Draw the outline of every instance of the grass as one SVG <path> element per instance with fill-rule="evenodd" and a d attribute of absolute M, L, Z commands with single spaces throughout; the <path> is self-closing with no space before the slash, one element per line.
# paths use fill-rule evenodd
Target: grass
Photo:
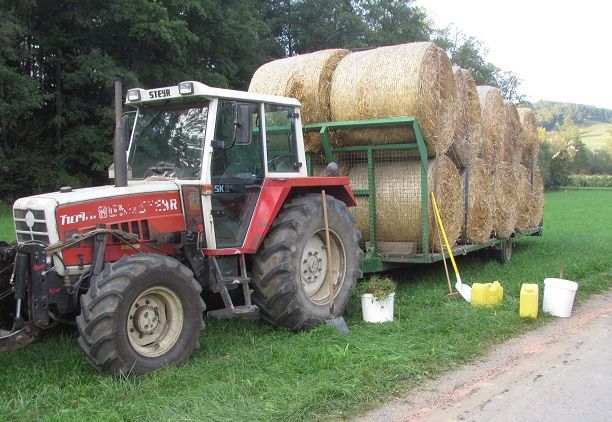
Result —
<path fill-rule="evenodd" d="M 539 283 L 542 290 L 544 277 L 558 276 L 561 262 L 565 265 L 565 277 L 579 282 L 578 301 L 584 301 L 590 295 L 612 287 L 612 219 L 607 215 L 612 207 L 612 191 L 583 190 L 547 193 L 545 199 L 545 229 L 543 237 L 521 238 L 515 245 L 512 262 L 505 266 L 483 259 L 477 254 L 458 258 L 463 279 L 470 283 L 500 280 L 505 290 L 503 305 L 493 309 L 475 309 L 465 302 L 448 300 L 442 265 L 413 266 L 387 274 L 400 283 L 396 296 L 395 322 L 382 324 L 361 323 L 358 297 L 353 298 L 353 313 L 346 319 L 352 333 L 344 337 L 326 326 L 298 334 L 274 329 L 263 323 L 207 320 L 207 331 L 201 335 L 201 347 L 184 367 L 166 369 L 138 379 L 118 379 L 92 372 L 76 343 L 76 332 L 67 328 L 57 330 L 46 338 L 16 352 L 0 354 L 0 420 L 31 419 L 60 420 L 312 420 L 343 419 L 376 406 L 400 391 L 480 356 L 494 345 L 544 323 L 552 318 L 543 315 L 536 321 L 519 319 L 518 311 L 520 285 L 525 282 Z M 5 216 L 0 226 L 11 225 Z"/>
<path fill-rule="evenodd" d="M 600 149 L 605 150 L 607 143 L 611 136 L 607 129 L 612 128 L 612 123 L 598 122 L 585 122 L 581 127 L 580 133 L 581 139 L 591 150 Z"/>
<path fill-rule="evenodd" d="M 15 240 L 15 234 L 13 225 L 12 220 L 12 207 L 4 204 L 0 201 L 0 240 L 3 240 L 9 243 Z"/>

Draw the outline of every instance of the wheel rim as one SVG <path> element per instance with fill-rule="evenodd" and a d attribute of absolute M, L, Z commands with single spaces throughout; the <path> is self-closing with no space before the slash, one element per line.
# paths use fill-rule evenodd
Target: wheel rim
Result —
<path fill-rule="evenodd" d="M 131 305 L 127 322 L 128 338 L 132 347 L 140 354 L 147 357 L 156 357 L 165 354 L 176 344 L 183 327 L 183 310 L 181 302 L 177 295 L 169 289 L 164 287 L 152 287 L 141 293 Z"/>
<path fill-rule="evenodd" d="M 326 304 L 330 302 L 330 290 L 328 276 L 328 260 L 325 245 L 325 231 L 322 230 L 314 233 L 306 243 L 302 255 L 300 263 L 300 276 L 303 289 L 309 300 L 316 304 Z M 330 237 L 332 261 L 332 277 L 334 289 L 334 298 L 338 294 L 344 282 L 345 274 L 346 259 L 344 246 L 339 238 L 334 232 L 330 230 Z"/>

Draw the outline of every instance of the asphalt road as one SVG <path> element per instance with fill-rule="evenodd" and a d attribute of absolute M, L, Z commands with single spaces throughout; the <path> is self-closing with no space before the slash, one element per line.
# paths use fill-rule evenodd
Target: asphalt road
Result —
<path fill-rule="evenodd" d="M 464 366 L 422 386 L 408 392 L 401 398 L 373 411 L 357 420 L 362 422 L 385 421 L 550 421 L 558 422 L 573 421 L 612 421 L 612 292 L 590 298 L 587 303 L 575 310 L 570 318 L 559 318 L 552 323 L 505 343 L 477 363 Z"/>

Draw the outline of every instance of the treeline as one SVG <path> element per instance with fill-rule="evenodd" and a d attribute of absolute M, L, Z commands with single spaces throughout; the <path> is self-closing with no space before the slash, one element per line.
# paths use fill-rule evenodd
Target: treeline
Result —
<path fill-rule="evenodd" d="M 438 30 L 432 27 L 425 13 L 410 1 L 387 0 L 5 0 L 0 7 L 0 200 L 11 200 L 16 197 L 55 189 L 63 185 L 79 186 L 107 183 L 106 170 L 112 159 L 111 142 L 113 133 L 112 84 L 115 75 L 123 75 L 127 88 L 165 86 L 185 80 L 198 80 L 214 86 L 244 89 L 258 66 L 271 59 L 333 47 L 356 49 L 414 41 L 431 40 L 446 48 L 454 63 L 472 71 L 478 83 L 499 85 L 508 98 L 519 99 L 517 88 L 521 81 L 511 72 L 503 71 L 487 61 L 480 41 L 452 29 Z"/>
<path fill-rule="evenodd" d="M 589 121 L 612 122 L 612 110 L 603 108 L 599 108 L 592 106 L 579 104 L 548 101 L 539 101 L 532 104 L 537 116 L 539 126 L 549 130 L 556 130 L 567 118 L 574 124 L 579 125 Z"/>

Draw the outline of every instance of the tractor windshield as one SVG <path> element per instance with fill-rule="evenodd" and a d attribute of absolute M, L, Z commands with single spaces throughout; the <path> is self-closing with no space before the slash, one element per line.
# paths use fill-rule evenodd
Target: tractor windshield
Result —
<path fill-rule="evenodd" d="M 128 163 L 132 170 L 132 179 L 141 179 L 155 176 L 162 177 L 193 180 L 199 179 L 208 113 L 208 103 L 198 103 L 190 106 L 183 104 L 178 106 L 146 107 L 139 109 L 136 120 L 128 158 Z"/>

